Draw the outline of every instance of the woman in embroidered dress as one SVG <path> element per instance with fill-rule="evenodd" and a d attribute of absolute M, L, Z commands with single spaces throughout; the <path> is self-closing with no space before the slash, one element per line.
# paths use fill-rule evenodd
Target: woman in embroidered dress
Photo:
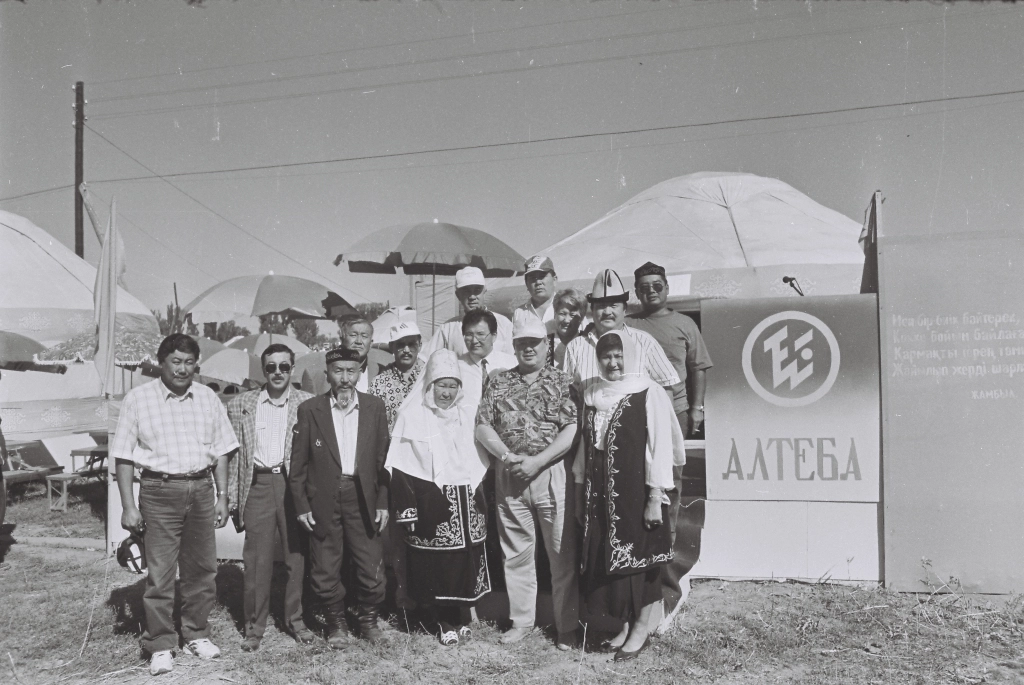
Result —
<path fill-rule="evenodd" d="M 599 338 L 596 348 L 602 379 L 585 391 L 584 436 L 573 469 L 577 489 L 576 513 L 583 530 L 581 549 L 581 587 L 588 612 L 594 615 L 606 614 L 624 621 L 622 632 L 604 644 L 619 662 L 636 658 L 649 644 L 653 609 L 662 599 L 660 577 L 662 566 L 672 560 L 665 491 L 673 488 L 673 450 L 683 450 L 683 438 L 666 392 L 641 372 L 637 351 L 630 338 L 612 330 Z"/>
<path fill-rule="evenodd" d="M 386 464 L 392 475 L 391 491 L 396 521 L 406 528 L 408 595 L 424 609 L 429 625 L 439 627 L 441 643 L 450 647 L 469 635 L 469 608 L 491 589 L 485 548 L 486 532 L 486 512 L 480 485 L 489 463 L 478 450 L 474 437 L 476 406 L 466 401 L 463 393 L 457 354 L 443 348 L 432 354 L 425 369 L 421 397 L 403 406 L 396 421 Z"/>

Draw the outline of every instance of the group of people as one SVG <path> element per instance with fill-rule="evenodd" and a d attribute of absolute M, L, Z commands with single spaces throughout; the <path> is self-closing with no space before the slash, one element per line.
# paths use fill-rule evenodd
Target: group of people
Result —
<path fill-rule="evenodd" d="M 294 355 L 286 345 L 270 345 L 260 357 L 267 384 L 223 403 L 212 390 L 192 381 L 200 356 L 195 340 L 179 333 L 166 337 L 157 353 L 162 377 L 126 394 L 111 449 L 123 506 L 122 526 L 143 538 L 147 567 L 144 644 L 153 675 L 170 671 L 178 641 L 172 618 L 176 570 L 181 580 L 181 632 L 187 650 L 203 658 L 218 657 L 207 620 L 215 598 L 216 553 L 213 530 L 232 519 L 244 537 L 244 652 L 259 649 L 269 615 L 270 584 L 275 556 L 282 554 L 287 569 L 283 627 L 300 644 L 318 639 L 304 623 L 303 583 L 306 576 L 321 610 L 330 647 L 344 649 L 354 634 L 373 643 L 382 639 L 377 617 L 385 598 L 385 566 L 394 570 L 398 611 L 411 612 L 448 647 L 470 636 L 473 606 L 504 576 L 512 626 L 499 637 L 502 644 L 517 643 L 534 630 L 538 582 L 536 556 L 540 539 L 550 563 L 557 649 L 579 646 L 581 618 L 605 614 L 623 621 L 622 631 L 600 645 L 618 660 L 633 660 L 646 648 L 664 605 L 673 608 L 680 598 L 679 576 L 671 568 L 686 436 L 703 423 L 704 374 L 712 364 L 696 324 L 668 307 L 669 283 L 663 268 L 647 262 L 634 273 L 641 313 L 625 316 L 629 295 L 615 271 L 600 271 L 589 295 L 559 289 L 552 260 L 538 255 L 524 265 L 529 301 L 508 318 L 485 308 L 485 276 L 472 266 L 456 273 L 456 293 L 465 314 L 444 324 L 425 342 L 411 320 L 389 329 L 390 363 L 372 359 L 373 324 L 357 317 L 341 323 L 341 346 L 326 353 L 326 391 L 311 395 L 313 378 L 293 379 Z M 137 502 L 132 483 L 138 469 L 140 485 Z"/>

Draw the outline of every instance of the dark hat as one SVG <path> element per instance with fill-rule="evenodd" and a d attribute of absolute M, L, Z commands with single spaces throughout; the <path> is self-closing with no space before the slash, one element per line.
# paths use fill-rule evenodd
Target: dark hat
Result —
<path fill-rule="evenodd" d="M 327 352 L 326 357 L 326 364 L 329 365 L 334 362 L 339 361 L 347 361 L 362 362 L 363 359 L 357 351 L 343 347 L 336 347 Z"/>
<path fill-rule="evenodd" d="M 667 280 L 665 268 L 649 261 L 634 271 L 635 280 L 639 280 L 641 277 L 651 275 L 658 275 Z"/>
<path fill-rule="evenodd" d="M 120 566 L 135 573 L 141 574 L 146 569 L 145 550 L 143 538 L 135 533 L 132 533 L 129 537 L 122 540 L 117 549 L 116 554 L 116 558 Z"/>

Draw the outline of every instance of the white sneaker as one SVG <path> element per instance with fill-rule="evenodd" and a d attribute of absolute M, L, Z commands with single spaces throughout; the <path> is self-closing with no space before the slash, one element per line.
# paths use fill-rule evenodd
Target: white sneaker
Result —
<path fill-rule="evenodd" d="M 171 672 L 173 668 L 173 660 L 171 650 L 163 650 L 151 654 L 150 667 L 150 674 L 153 676 Z"/>
<path fill-rule="evenodd" d="M 218 658 L 222 655 L 220 649 L 208 639 L 202 638 L 190 641 L 186 645 L 186 649 L 196 656 L 205 659 L 211 659 Z"/>

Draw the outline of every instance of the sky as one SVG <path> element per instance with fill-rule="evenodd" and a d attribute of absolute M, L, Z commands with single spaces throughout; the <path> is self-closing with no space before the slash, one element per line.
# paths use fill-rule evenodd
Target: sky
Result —
<path fill-rule="evenodd" d="M 333 258 L 368 233 L 395 224 L 439 220 L 486 230 L 528 256 L 581 229 L 646 188 L 669 178 L 699 171 L 740 171 L 781 179 L 820 203 L 859 221 L 876 188 L 885 196 L 884 230 L 892 234 L 935 234 L 967 230 L 1021 230 L 1024 210 L 1024 7 L 1002 3 L 661 1 L 519 2 L 504 0 L 339 2 L 115 2 L 0 2 L 0 209 L 24 215 L 69 246 L 74 247 L 73 83 L 83 80 L 86 94 L 85 177 L 101 206 L 117 197 L 119 225 L 127 247 L 127 288 L 149 306 L 163 309 L 177 287 L 182 305 L 219 280 L 269 271 L 315 279 L 351 299 L 406 303 L 407 278 L 351 274 Z M 99 248 L 86 219 L 85 258 L 95 265 Z"/>

